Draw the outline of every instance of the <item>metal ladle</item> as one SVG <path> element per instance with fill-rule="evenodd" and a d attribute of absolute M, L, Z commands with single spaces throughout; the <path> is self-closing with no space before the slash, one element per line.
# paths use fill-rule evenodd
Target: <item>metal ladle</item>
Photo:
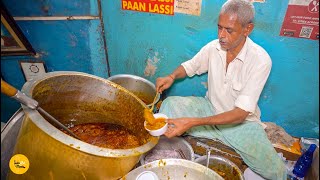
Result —
<path fill-rule="evenodd" d="M 207 150 L 206 159 L 206 166 L 208 169 L 210 161 L 210 156 L 211 152 L 208 148 Z"/>
<path fill-rule="evenodd" d="M 38 110 L 41 114 L 45 115 L 45 116 L 56 124 L 61 128 L 68 132 L 71 135 L 76 138 L 80 140 L 80 138 L 71 131 L 65 126 L 61 123 L 39 106 L 39 103 L 35 100 L 29 97 L 6 82 L 1 79 L 1 93 L 2 93 L 16 100 L 25 105 L 29 108 L 34 110 Z"/>
<path fill-rule="evenodd" d="M 153 113 L 154 106 L 158 97 L 161 95 L 159 94 L 161 93 L 157 92 L 155 98 L 154 96 L 154 100 L 153 100 L 151 108 L 149 109 L 145 108 L 147 109 L 144 109 L 144 117 L 146 121 L 150 124 L 154 124 L 156 121 L 154 117 L 152 111 Z"/>
<path fill-rule="evenodd" d="M 159 91 L 158 93 L 157 91 L 156 95 L 153 100 L 152 105 L 150 109 L 150 112 L 152 112 L 154 108 L 154 106 L 156 102 L 156 101 L 160 95 Z"/>

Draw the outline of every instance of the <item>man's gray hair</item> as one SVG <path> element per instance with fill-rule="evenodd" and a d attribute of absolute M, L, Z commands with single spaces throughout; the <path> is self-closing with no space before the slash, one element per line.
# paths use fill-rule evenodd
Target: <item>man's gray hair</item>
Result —
<path fill-rule="evenodd" d="M 227 0 L 223 5 L 221 9 L 220 14 L 233 14 L 237 15 L 238 19 L 242 25 L 243 26 L 247 25 L 249 23 L 253 23 L 254 17 L 255 12 L 253 4 L 247 0 Z"/>

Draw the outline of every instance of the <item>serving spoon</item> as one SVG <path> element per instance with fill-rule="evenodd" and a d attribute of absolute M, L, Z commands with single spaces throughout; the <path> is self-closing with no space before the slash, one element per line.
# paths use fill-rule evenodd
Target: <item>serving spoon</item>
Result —
<path fill-rule="evenodd" d="M 157 92 L 152 104 L 151 108 L 149 109 L 150 108 L 145 108 L 144 111 L 144 117 L 147 122 L 152 125 L 156 123 L 156 121 L 154 117 L 152 111 L 153 113 L 154 106 L 158 97 L 161 95 L 159 94 L 161 93 Z"/>

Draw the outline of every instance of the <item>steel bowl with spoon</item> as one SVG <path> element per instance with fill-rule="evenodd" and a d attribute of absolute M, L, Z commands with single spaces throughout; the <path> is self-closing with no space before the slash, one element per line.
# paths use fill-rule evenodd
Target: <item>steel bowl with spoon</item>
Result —
<path fill-rule="evenodd" d="M 209 155 L 211 154 L 207 152 L 207 155 L 202 156 L 196 159 L 195 158 L 195 162 L 203 165 L 208 167 L 208 168 L 213 170 L 217 172 L 220 176 L 227 180 L 244 180 L 243 174 L 237 165 L 228 159 L 225 158 L 221 156 L 215 155 Z"/>

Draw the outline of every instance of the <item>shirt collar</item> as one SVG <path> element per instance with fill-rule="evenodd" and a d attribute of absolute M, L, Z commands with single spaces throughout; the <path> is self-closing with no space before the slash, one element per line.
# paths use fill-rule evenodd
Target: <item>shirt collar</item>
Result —
<path fill-rule="evenodd" d="M 249 44 L 251 41 L 252 40 L 248 37 L 247 36 L 246 41 L 240 52 L 238 54 L 236 58 L 234 59 L 238 59 L 242 61 L 242 63 L 245 59 L 247 52 Z M 217 46 L 218 47 L 216 47 L 218 51 L 225 51 L 221 49 L 221 46 L 219 42 Z"/>

